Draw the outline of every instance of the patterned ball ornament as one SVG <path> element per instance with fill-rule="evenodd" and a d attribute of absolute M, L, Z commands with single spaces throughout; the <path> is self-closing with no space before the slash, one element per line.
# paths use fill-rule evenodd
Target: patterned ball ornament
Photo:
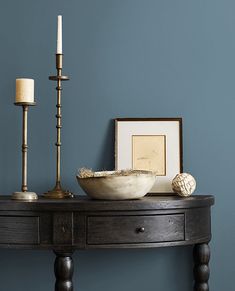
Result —
<path fill-rule="evenodd" d="M 185 197 L 189 196 L 195 191 L 196 187 L 196 181 L 193 176 L 187 173 L 181 173 L 176 175 L 172 182 L 172 187 L 173 191 L 177 193 L 180 196 Z"/>

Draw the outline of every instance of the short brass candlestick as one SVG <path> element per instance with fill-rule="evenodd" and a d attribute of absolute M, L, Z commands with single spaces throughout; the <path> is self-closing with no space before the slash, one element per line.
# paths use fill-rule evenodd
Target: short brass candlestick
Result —
<path fill-rule="evenodd" d="M 51 190 L 44 194 L 44 197 L 48 198 L 57 199 L 69 198 L 73 197 L 73 195 L 70 191 L 64 190 L 62 189 L 61 184 L 61 127 L 62 129 L 61 120 L 62 117 L 61 112 L 61 101 L 62 81 L 70 80 L 69 79 L 69 77 L 65 76 L 62 75 L 62 66 L 63 54 L 56 54 L 56 63 L 57 75 L 55 76 L 50 76 L 49 79 L 53 81 L 57 81 L 57 88 L 56 86 L 57 94 L 57 115 L 56 113 L 57 123 L 56 127 L 57 129 L 57 142 L 55 143 L 57 151 L 56 170 L 56 183 L 55 187 Z"/>
<path fill-rule="evenodd" d="M 28 112 L 29 106 L 33 106 L 37 104 L 34 102 L 16 102 L 18 103 L 13 103 L 18 106 L 22 106 L 23 110 L 23 128 L 22 147 L 22 183 L 21 192 L 15 192 L 13 193 L 11 198 L 15 200 L 27 200 L 32 201 L 30 200 L 35 200 L 38 198 L 36 193 L 32 192 L 28 192 L 27 179 L 27 152 L 28 148 L 27 141 L 27 122 Z"/>

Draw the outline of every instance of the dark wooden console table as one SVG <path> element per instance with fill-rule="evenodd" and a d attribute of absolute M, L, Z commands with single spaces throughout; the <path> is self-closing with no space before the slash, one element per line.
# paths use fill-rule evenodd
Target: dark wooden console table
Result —
<path fill-rule="evenodd" d="M 208 291 L 209 267 L 210 252 L 208 244 L 211 238 L 211 221 L 210 208 L 214 203 L 213 196 L 197 196 L 182 198 L 174 196 L 148 196 L 140 200 L 120 201 L 101 201 L 91 200 L 83 196 L 65 200 L 52 200 L 40 199 L 34 202 L 27 202 L 13 201 L 7 196 L 0 197 L 0 248 L 29 249 L 53 249 L 56 255 L 54 268 L 56 280 L 55 291 L 73 291 L 72 281 L 73 269 L 72 252 L 77 249 L 106 248 L 146 248 L 194 245 L 194 276 L 195 280 L 194 291 Z"/>

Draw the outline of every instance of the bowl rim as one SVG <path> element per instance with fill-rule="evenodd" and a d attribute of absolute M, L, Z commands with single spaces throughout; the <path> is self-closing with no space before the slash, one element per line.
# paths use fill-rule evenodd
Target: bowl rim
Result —
<path fill-rule="evenodd" d="M 77 179 L 81 180 L 92 179 L 99 179 L 104 178 L 102 179 L 115 178 L 131 177 L 144 176 L 149 176 L 156 177 L 156 173 L 152 172 L 154 171 L 142 170 L 131 170 L 130 174 L 120 175 L 120 174 L 122 170 L 116 170 L 112 171 L 98 171 L 94 172 L 94 174 L 98 174 L 98 176 L 88 177 L 80 177 L 78 174 L 76 175 Z M 102 173 L 106 174 L 107 175 L 102 175 Z M 125 171 L 124 169 L 123 171 Z"/>

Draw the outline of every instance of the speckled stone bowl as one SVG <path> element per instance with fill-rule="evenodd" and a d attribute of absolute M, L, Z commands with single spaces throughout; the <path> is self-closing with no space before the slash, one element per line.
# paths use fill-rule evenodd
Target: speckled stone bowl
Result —
<path fill-rule="evenodd" d="M 127 175 L 121 175 L 114 171 L 94 172 L 94 177 L 81 178 L 77 176 L 78 183 L 88 196 L 94 199 L 109 200 L 120 200 L 137 199 L 142 197 L 146 195 L 151 189 L 156 180 L 156 177 L 154 173 L 150 171 L 139 171 L 137 170 Z"/>

